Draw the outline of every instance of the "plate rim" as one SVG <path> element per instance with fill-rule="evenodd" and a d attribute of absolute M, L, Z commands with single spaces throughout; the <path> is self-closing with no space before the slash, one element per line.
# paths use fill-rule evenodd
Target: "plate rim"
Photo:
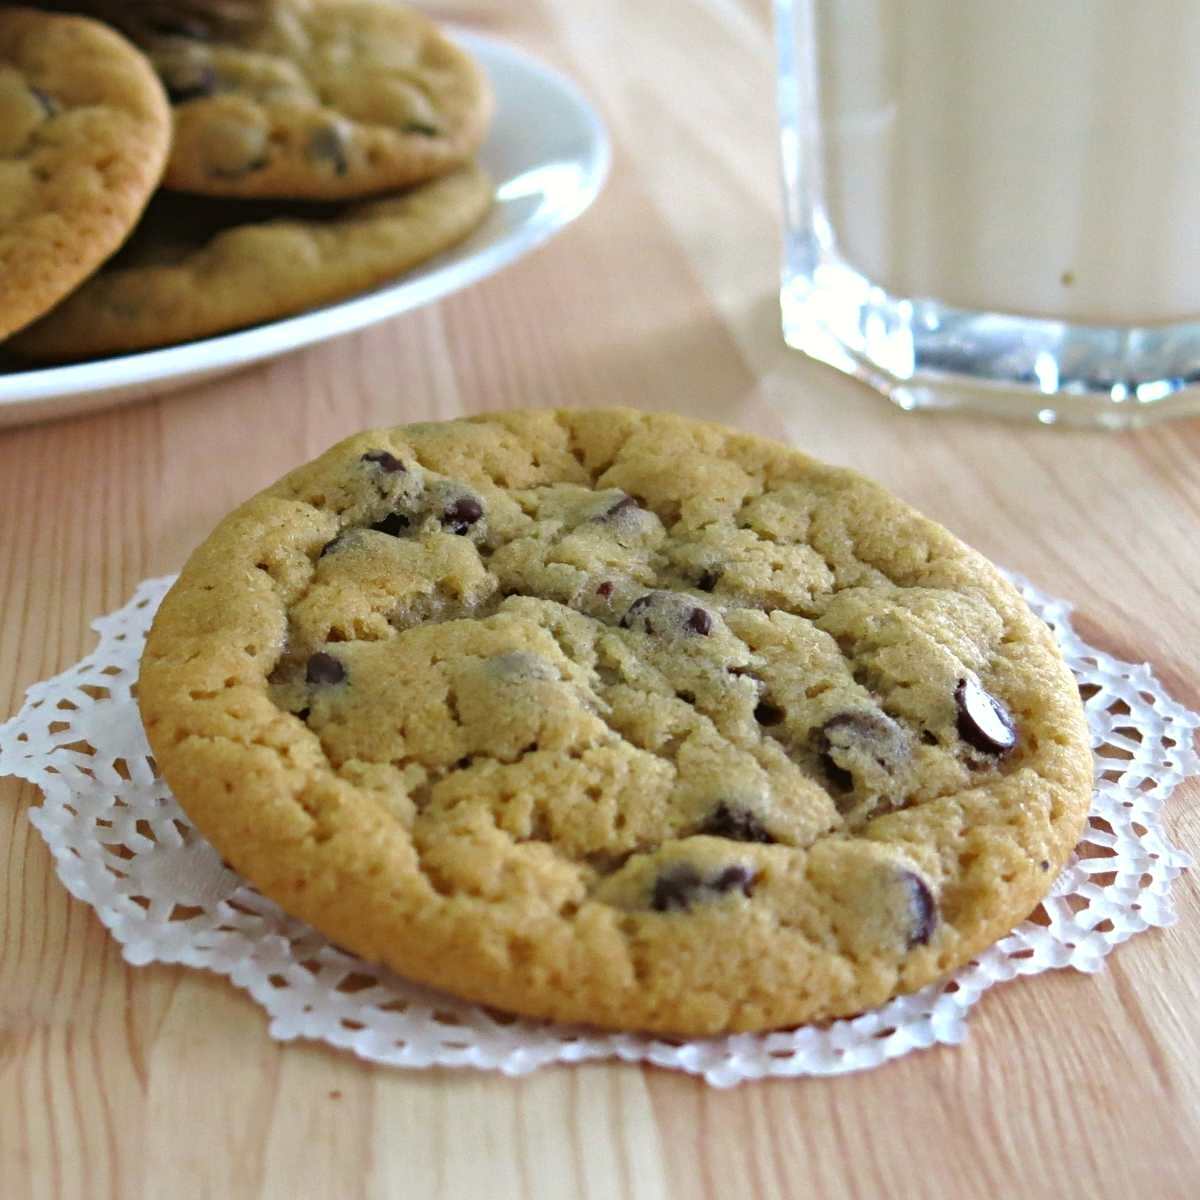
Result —
<path fill-rule="evenodd" d="M 183 376 L 203 377 L 206 372 L 223 374 L 303 348 L 316 345 L 430 304 L 490 276 L 546 242 L 589 210 L 603 188 L 612 167 L 612 141 L 598 109 L 573 80 L 553 66 L 511 42 L 475 31 L 451 28 L 446 32 L 480 57 L 505 60 L 554 87 L 569 98 L 588 131 L 589 143 L 579 189 L 571 207 L 556 210 L 552 219 L 531 220 L 496 243 L 407 280 L 402 279 L 332 303 L 277 320 L 192 341 L 82 363 L 43 367 L 0 375 L 0 418 L 8 410 L 29 407 L 28 419 L 37 420 L 37 406 L 92 395 L 98 400 L 110 392 L 169 383 Z M 403 294 L 406 289 L 427 290 L 432 282 L 432 293 L 413 302 Z"/>

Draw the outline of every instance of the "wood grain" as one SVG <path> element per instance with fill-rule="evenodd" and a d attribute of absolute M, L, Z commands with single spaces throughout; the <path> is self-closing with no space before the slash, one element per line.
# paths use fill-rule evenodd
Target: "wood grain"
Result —
<path fill-rule="evenodd" d="M 1038 431 L 967 417 L 912 417 L 781 345 L 775 296 L 779 236 L 767 0 L 608 0 L 506 4 L 463 1 L 429 6 L 510 37 L 572 73 L 604 109 L 617 149 L 612 181 L 593 211 L 557 241 L 489 282 L 405 318 L 174 398 L 0 437 L 0 712 L 15 711 L 28 684 L 66 667 L 93 644 L 87 622 L 122 603 L 140 578 L 172 570 L 226 509 L 339 437 L 364 426 L 524 405 L 625 403 L 697 413 L 790 439 L 813 453 L 866 470 L 996 559 L 1077 602 L 1084 633 L 1122 657 L 1149 661 L 1181 699 L 1200 705 L 1195 668 L 1200 421 L 1124 436 Z M 1200 899 L 1194 874 L 1176 885 L 1181 923 L 1123 946 L 1098 976 L 1047 974 L 989 992 L 962 1048 L 928 1051 L 860 1077 L 770 1082 L 723 1092 L 667 1072 L 608 1064 L 546 1071 L 521 1081 L 467 1072 L 408 1073 L 378 1069 L 320 1046 L 271 1042 L 261 1010 L 222 980 L 177 968 L 129 968 L 90 910 L 68 897 L 24 815 L 33 789 L 2 782 L 3 879 L 0 883 L 0 1194 L 6 1197 L 490 1197 L 791 1197 L 1194 1196 L 1200 1159 Z M 1196 783 L 1179 791 L 1167 818 L 1176 841 L 1200 848 Z"/>

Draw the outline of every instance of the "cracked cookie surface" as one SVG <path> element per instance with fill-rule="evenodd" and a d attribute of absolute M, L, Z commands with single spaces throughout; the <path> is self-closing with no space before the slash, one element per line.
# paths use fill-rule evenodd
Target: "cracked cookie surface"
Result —
<path fill-rule="evenodd" d="M 404 187 L 444 174 L 465 162 L 481 144 L 493 107 L 487 80 L 471 58 L 417 11 L 381 0 L 274 0 L 261 4 L 258 18 L 226 23 L 165 16 L 138 37 L 161 76 L 172 101 L 176 133 L 164 184 L 170 188 L 212 195 L 320 199 L 352 199 Z"/>
<path fill-rule="evenodd" d="M 1078 692 L 1047 631 L 990 563 L 871 482 L 761 438 L 670 415 L 611 410 L 513 413 L 366 433 L 342 443 L 236 510 L 194 554 L 157 616 L 143 662 L 139 699 L 154 755 L 180 802 L 226 858 L 275 900 L 343 945 L 425 983 L 529 1015 L 684 1035 L 767 1028 L 854 1013 L 939 978 L 1021 921 L 1044 894 L 1078 838 L 1091 793 L 1091 758 Z"/>
<path fill-rule="evenodd" d="M 293 215 L 281 215 L 278 203 L 215 201 L 159 193 L 126 247 L 53 311 L 12 339 L 10 349 L 29 358 L 58 360 L 155 347 L 199 338 L 287 316 L 350 296 L 392 280 L 468 236 L 485 217 L 492 204 L 492 182 L 481 168 L 471 163 L 443 177 L 394 196 L 347 206 L 293 206 Z"/>
<path fill-rule="evenodd" d="M 170 115 L 163 89 L 142 54 L 106 26 L 81 17 L 56 15 L 19 7 L 0 7 L 0 281 L 0 338 L 4 338 L 45 312 L 115 252 L 136 222 L 162 174 L 169 143 Z"/>

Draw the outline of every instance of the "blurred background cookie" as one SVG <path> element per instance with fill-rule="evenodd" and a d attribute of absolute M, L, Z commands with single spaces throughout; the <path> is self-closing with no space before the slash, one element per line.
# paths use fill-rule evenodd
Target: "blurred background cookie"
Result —
<path fill-rule="evenodd" d="M 165 181 L 169 188 L 221 196 L 332 199 L 355 198 L 397 189 L 444 174 L 469 158 L 481 142 L 492 111 L 491 90 L 478 66 L 419 12 L 382 0 L 188 0 L 178 5 L 155 0 L 79 0 L 119 24 L 146 50 L 163 79 L 174 106 L 175 143 Z"/>
<path fill-rule="evenodd" d="M 115 31 L 87 18 L 0 6 L 0 280 L 0 339 L 8 336 L 51 308 L 117 250 L 136 222 L 159 181 L 167 158 L 171 120 L 164 89 L 144 56 Z"/>
<path fill-rule="evenodd" d="M 15 353 L 33 358 L 62 360 L 154 347 L 198 338 L 285 316 L 362 291 L 391 279 L 465 237 L 482 220 L 492 202 L 492 184 L 486 173 L 472 163 L 439 179 L 397 195 L 354 205 L 281 205 L 277 202 L 226 201 L 159 193 L 129 244 L 113 261 L 51 313 L 10 343 Z"/>

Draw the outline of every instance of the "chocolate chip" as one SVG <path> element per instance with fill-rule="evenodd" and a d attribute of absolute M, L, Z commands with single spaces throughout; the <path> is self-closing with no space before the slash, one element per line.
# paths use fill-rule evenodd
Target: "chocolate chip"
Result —
<path fill-rule="evenodd" d="M 621 628 L 638 628 L 650 635 L 668 635 L 672 633 L 707 636 L 713 628 L 713 618 L 711 613 L 695 604 L 685 595 L 667 591 L 656 591 L 647 593 L 633 601 L 620 621 Z"/>
<path fill-rule="evenodd" d="M 305 677 L 308 684 L 328 685 L 341 683 L 346 678 L 346 670 L 340 660 L 330 654 L 323 652 L 316 652 L 308 659 Z"/>
<path fill-rule="evenodd" d="M 316 161 L 329 163 L 337 176 L 344 176 L 349 171 L 349 164 L 346 153 L 347 147 L 345 138 L 340 129 L 332 124 L 315 129 L 308 139 L 307 148 L 308 156 Z"/>
<path fill-rule="evenodd" d="M 405 464 L 388 451 L 380 449 L 366 452 L 361 457 L 360 462 L 378 465 L 384 473 L 406 472 Z"/>
<path fill-rule="evenodd" d="M 403 126 L 403 132 L 428 137 L 435 137 L 440 135 L 440 130 L 434 126 L 426 123 L 415 121 L 410 121 Z"/>
<path fill-rule="evenodd" d="M 689 908 L 692 900 L 703 885 L 698 872 L 692 866 L 682 865 L 673 868 L 660 875 L 655 882 L 651 900 L 651 907 L 656 911 L 662 912 Z"/>
<path fill-rule="evenodd" d="M 755 875 L 753 871 L 743 866 L 732 866 L 725 869 L 710 882 L 709 886 L 715 890 L 722 893 L 738 889 L 747 897 L 752 895 Z"/>
<path fill-rule="evenodd" d="M 758 703 L 754 711 L 755 720 L 760 724 L 768 727 L 780 724 L 786 718 L 786 711 L 781 707 L 767 700 L 763 700 Z"/>
<path fill-rule="evenodd" d="M 217 91 L 218 80 L 215 69 L 209 64 L 178 63 L 167 68 L 162 74 L 163 81 L 170 99 L 174 104 L 182 104 L 195 99 L 211 96 Z"/>
<path fill-rule="evenodd" d="M 379 521 L 369 526 L 370 529 L 396 537 L 402 536 L 410 527 L 411 522 L 408 516 L 398 512 L 392 512 Z"/>
<path fill-rule="evenodd" d="M 30 86 L 29 91 L 47 118 L 53 117 L 60 111 L 57 101 L 41 89 Z"/>
<path fill-rule="evenodd" d="M 881 776 L 889 777 L 908 759 L 909 749 L 904 732 L 896 722 L 882 712 L 854 711 L 837 714 L 821 727 L 818 737 L 818 751 L 824 769 L 835 786 L 843 792 L 851 791 L 859 779 L 868 787 L 878 791 Z"/>
<path fill-rule="evenodd" d="M 483 515 L 483 506 L 475 497 L 464 496 L 447 505 L 443 512 L 442 524 L 448 531 L 458 535 L 464 535 Z"/>
<path fill-rule="evenodd" d="M 268 163 L 268 158 L 263 155 L 235 167 L 230 168 L 213 166 L 208 167 L 208 173 L 215 178 L 234 180 L 241 178 L 265 168 Z"/>
<path fill-rule="evenodd" d="M 693 902 L 737 890 L 747 897 L 752 894 L 755 874 L 752 869 L 739 865 L 727 867 L 709 879 L 703 878 L 694 866 L 687 864 L 680 864 L 665 871 L 656 879 L 651 898 L 651 907 L 658 912 L 689 909 Z"/>
<path fill-rule="evenodd" d="M 974 748 L 992 754 L 1003 754 L 1013 749 L 1017 742 L 1017 730 L 1009 712 L 1001 702 L 981 687 L 975 680 L 964 678 L 958 682 L 954 695 L 958 710 L 957 729 L 960 737 Z"/>
<path fill-rule="evenodd" d="M 769 833 L 756 814 L 748 809 L 721 801 L 697 831 L 701 834 L 742 842 L 770 844 L 775 842 L 775 838 Z"/>
<path fill-rule="evenodd" d="M 596 594 L 602 598 L 607 599 L 611 596 L 615 588 L 615 584 L 611 581 L 604 581 L 599 584 L 596 589 Z"/>
<path fill-rule="evenodd" d="M 1040 869 L 1044 872 L 1048 871 L 1050 868 L 1050 862 L 1047 860 L 1042 860 L 1039 865 L 1040 865 Z"/>
<path fill-rule="evenodd" d="M 696 583 L 696 587 L 704 592 L 709 593 L 713 591 L 720 577 L 720 573 L 712 570 L 705 570 L 700 576 Z"/>
<path fill-rule="evenodd" d="M 625 513 L 636 510 L 640 511 L 640 507 L 634 497 L 624 493 L 604 510 L 592 519 L 596 521 L 608 521 L 618 517 Z"/>
<path fill-rule="evenodd" d="M 821 756 L 821 765 L 833 786 L 840 792 L 845 793 L 852 792 L 854 787 L 854 778 L 851 772 L 841 767 L 826 753 Z"/>
<path fill-rule="evenodd" d="M 907 940 L 908 948 L 928 944 L 937 926 L 939 917 L 937 901 L 925 880 L 913 871 L 902 871 L 902 878 L 909 898 L 909 932 Z"/>
<path fill-rule="evenodd" d="M 622 628 L 632 628 L 634 622 L 640 619 L 644 619 L 653 602 L 653 595 L 649 593 L 634 600 L 626 611 L 620 622 Z M 645 619 L 645 631 L 652 634 L 654 630 L 649 621 Z"/>

